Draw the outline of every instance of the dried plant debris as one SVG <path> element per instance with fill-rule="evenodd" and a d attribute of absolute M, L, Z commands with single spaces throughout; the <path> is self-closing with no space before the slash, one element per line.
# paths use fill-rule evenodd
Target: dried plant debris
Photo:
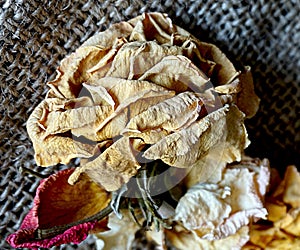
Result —
<path fill-rule="evenodd" d="M 27 130 L 34 146 L 36 163 L 44 167 L 60 164 L 70 164 L 71 159 L 80 158 L 79 166 L 58 172 L 41 182 L 32 209 L 19 230 L 7 239 L 13 247 L 49 247 L 66 243 L 78 243 L 86 238 L 89 233 L 98 236 L 97 245 L 98 249 L 136 249 L 148 247 L 184 249 L 241 249 L 248 241 L 256 238 L 252 223 L 273 217 L 275 227 L 286 232 L 297 232 L 298 210 L 297 190 L 292 182 L 299 177 L 292 175 L 276 190 L 276 201 L 265 199 L 270 177 L 270 169 L 268 160 L 253 159 L 245 156 L 244 151 L 250 143 L 244 123 L 245 119 L 252 117 L 257 112 L 259 100 L 254 91 L 254 86 L 249 67 L 237 69 L 221 50 L 212 44 L 201 41 L 175 24 L 165 13 L 145 13 L 133 19 L 115 24 L 92 37 L 60 63 L 55 80 L 48 83 L 49 90 L 45 98 L 34 110 L 27 121 Z M 51 215 L 48 219 L 46 213 Z"/>

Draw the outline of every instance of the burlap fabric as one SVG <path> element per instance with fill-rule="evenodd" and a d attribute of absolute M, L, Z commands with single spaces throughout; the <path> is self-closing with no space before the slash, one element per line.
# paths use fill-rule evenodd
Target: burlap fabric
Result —
<path fill-rule="evenodd" d="M 242 1 L 238 0 L 230 1 L 179 1 L 105 0 L 46 1 L 26 0 L 1 0 L 0 21 L 0 82 L 1 90 L 0 123 L 0 153 L 1 157 L 0 202 L 0 249 L 11 249 L 5 241 L 6 235 L 18 229 L 22 220 L 30 207 L 39 179 L 30 175 L 20 173 L 19 168 L 23 166 L 32 168 L 44 174 L 53 173 L 53 168 L 43 169 L 35 165 L 32 146 L 25 129 L 25 124 L 29 114 L 44 97 L 47 90 L 46 82 L 54 78 L 55 70 L 62 58 L 74 50 L 88 38 L 97 32 L 105 29 L 112 23 L 131 18 L 144 12 L 157 11 L 168 13 L 175 23 L 188 30 L 199 38 L 216 44 L 233 60 L 240 64 L 252 66 L 256 90 L 261 99 L 261 105 L 258 114 L 247 123 L 250 138 L 252 143 L 247 153 L 253 156 L 268 157 L 272 165 L 282 170 L 288 164 L 299 164 L 300 118 L 300 0 L 257 1 L 253 0 Z M 79 246 L 68 245 L 56 249 L 95 249 L 92 237 Z"/>

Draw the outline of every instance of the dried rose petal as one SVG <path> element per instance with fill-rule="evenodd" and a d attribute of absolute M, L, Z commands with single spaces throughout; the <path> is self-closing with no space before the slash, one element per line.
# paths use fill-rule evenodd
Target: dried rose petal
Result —
<path fill-rule="evenodd" d="M 202 183 L 192 187 L 188 191 L 180 200 L 176 208 L 174 220 L 182 223 L 185 228 L 189 230 L 195 230 L 199 229 L 204 232 L 208 232 L 208 233 L 223 222 L 225 218 L 228 218 L 232 210 L 230 204 L 227 203 L 225 198 L 230 195 L 230 188 L 225 187 L 224 189 L 220 188 L 217 184 L 207 183 Z"/>
<path fill-rule="evenodd" d="M 194 65 L 192 61 L 185 57 L 180 55 L 174 56 L 168 56 L 164 57 L 161 61 L 148 70 L 141 76 L 140 76 L 139 80 L 146 80 L 167 88 L 175 90 L 176 92 L 180 92 L 187 91 L 189 87 L 195 91 L 201 90 L 204 86 L 209 80 L 207 76 L 198 68 Z"/>
<path fill-rule="evenodd" d="M 268 211 L 268 224 L 256 223 L 250 229 L 250 242 L 245 247 L 245 249 L 252 249 L 252 247 L 256 247 L 256 249 L 297 249 L 300 241 L 300 207 L 299 203 L 300 197 L 299 189 L 300 183 L 300 175 L 295 166 L 287 166 L 283 180 L 278 179 L 277 173 L 274 168 L 275 178 L 273 175 L 273 180 L 270 188 L 271 192 L 267 193 L 266 198 L 266 207 Z"/>
<path fill-rule="evenodd" d="M 136 175 L 137 171 L 140 167 L 140 166 L 135 157 L 135 149 L 134 142 L 139 139 L 132 140 L 127 137 L 123 137 L 114 143 L 95 159 L 86 163 L 82 167 L 76 168 L 69 178 L 69 183 L 73 185 L 79 178 L 82 173 L 87 173 L 94 182 L 99 184 L 104 187 L 108 191 L 114 191 L 120 188 L 123 184 L 128 182 L 130 178 Z"/>
<path fill-rule="evenodd" d="M 200 183 L 191 187 L 187 193 L 180 199 L 175 212 L 174 221 L 178 222 L 184 226 L 187 230 L 192 231 L 197 234 L 198 237 L 209 240 L 216 240 L 228 237 L 237 233 L 240 228 L 248 225 L 253 220 L 261 219 L 266 217 L 267 211 L 263 208 L 263 204 L 260 195 L 260 190 L 267 188 L 259 185 L 267 186 L 268 182 L 258 182 L 258 176 L 261 172 L 260 169 L 265 167 L 253 164 L 248 168 L 244 162 L 244 166 L 237 164 L 225 169 L 221 181 L 214 183 Z M 264 178 L 269 179 L 269 171 Z"/>
<path fill-rule="evenodd" d="M 47 166 L 62 163 L 67 164 L 72 158 L 81 157 L 91 157 L 95 146 L 78 141 L 73 140 L 73 138 L 60 134 L 56 135 L 47 135 L 46 129 L 44 126 L 45 122 L 48 112 L 51 107 L 52 103 L 52 98 L 45 100 L 35 108 L 34 112 L 31 114 L 27 123 L 27 130 L 30 131 L 29 135 L 33 143 L 35 150 L 35 159 L 38 164 L 42 166 Z"/>
<path fill-rule="evenodd" d="M 155 160 L 160 159 L 169 165 L 184 168 L 190 167 L 207 154 L 209 150 L 218 144 L 225 142 L 230 145 L 233 143 L 235 149 L 232 153 L 236 158 L 234 159 L 239 160 L 241 153 L 248 143 L 243 122 L 243 114 L 234 106 L 226 106 L 211 113 L 183 130 L 180 130 L 169 135 L 162 139 L 145 151 L 144 156 L 145 158 Z M 234 127 L 233 124 L 237 124 Z"/>
<path fill-rule="evenodd" d="M 166 230 L 166 235 L 168 239 L 174 247 L 179 250 L 194 249 L 201 249 L 220 250 L 218 249 L 226 250 L 241 249 L 242 246 L 246 244 L 249 239 L 248 231 L 249 231 L 247 226 L 245 226 L 240 229 L 234 234 L 222 239 L 214 240 L 213 241 L 201 238 L 196 234 L 192 232 L 186 230 L 178 226 L 177 226 L 172 230 Z"/>
<path fill-rule="evenodd" d="M 73 242 L 74 243 L 79 243 L 85 239 L 89 233 L 96 225 L 97 221 L 88 222 L 74 226 L 59 234 L 53 237 L 39 240 L 35 238 L 35 231 L 39 229 L 51 228 L 55 226 L 58 226 L 81 220 L 95 214 L 106 207 L 110 201 L 110 195 L 104 190 L 84 175 L 80 183 L 72 186 L 67 183 L 68 178 L 74 169 L 64 170 L 52 175 L 41 182 L 34 199 L 34 206 L 25 218 L 19 230 L 12 235 L 8 236 L 7 241 L 14 247 L 44 247 L 48 248 L 52 246 Z M 102 223 L 102 227 L 105 229 L 106 225 Z"/>

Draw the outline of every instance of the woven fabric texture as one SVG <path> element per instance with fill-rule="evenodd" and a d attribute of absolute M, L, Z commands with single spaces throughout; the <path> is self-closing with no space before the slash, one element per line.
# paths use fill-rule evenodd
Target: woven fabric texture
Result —
<path fill-rule="evenodd" d="M 222 49 L 232 60 L 241 65 L 251 65 L 257 93 L 261 99 L 260 109 L 256 116 L 247 122 L 249 136 L 252 143 L 247 152 L 251 156 L 270 158 L 271 165 L 283 171 L 288 164 L 299 164 L 300 142 L 300 6 L 300 0 L 282 0 L 272 1 L 262 0 L 204 1 L 169 0 L 165 1 L 149 0 L 76 0 L 72 1 L 0 0 L 0 86 L 1 90 L 0 121 L 0 155 L 1 159 L 0 182 L 0 249 L 12 249 L 5 241 L 6 236 L 18 229 L 22 220 L 30 208 L 39 179 L 19 171 L 20 167 L 32 168 L 44 174 L 48 174 L 62 167 L 46 168 L 37 167 L 33 159 L 33 149 L 25 128 L 26 121 L 35 106 L 43 99 L 48 88 L 45 83 L 55 77 L 55 69 L 63 58 L 74 50 L 88 38 L 97 32 L 105 29 L 113 23 L 129 19 L 144 12 L 157 11 L 167 13 L 176 24 L 183 27 L 202 40 L 214 43 Z M 78 246 L 70 244 L 52 249 L 95 249 L 94 240 L 90 238 Z"/>

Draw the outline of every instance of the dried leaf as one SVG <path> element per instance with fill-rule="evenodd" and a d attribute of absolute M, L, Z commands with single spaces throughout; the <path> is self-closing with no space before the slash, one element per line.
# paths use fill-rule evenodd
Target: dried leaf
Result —
<path fill-rule="evenodd" d="M 43 247 L 48 248 L 70 242 L 79 243 L 87 237 L 91 229 L 95 227 L 97 223 L 96 221 L 87 222 L 70 228 L 64 232 L 52 237 L 40 240 L 35 238 L 35 231 L 38 229 L 44 229 L 71 223 L 87 218 L 97 213 L 106 207 L 110 201 L 110 194 L 90 180 L 87 176 L 83 175 L 80 182 L 73 186 L 71 186 L 67 183 L 67 179 L 73 171 L 73 169 L 68 169 L 59 172 L 42 181 L 37 191 L 34 201 L 34 206 L 26 217 L 22 223 L 21 227 L 16 233 L 9 236 L 7 240 L 13 247 Z M 101 225 L 106 228 L 106 224 Z"/>

